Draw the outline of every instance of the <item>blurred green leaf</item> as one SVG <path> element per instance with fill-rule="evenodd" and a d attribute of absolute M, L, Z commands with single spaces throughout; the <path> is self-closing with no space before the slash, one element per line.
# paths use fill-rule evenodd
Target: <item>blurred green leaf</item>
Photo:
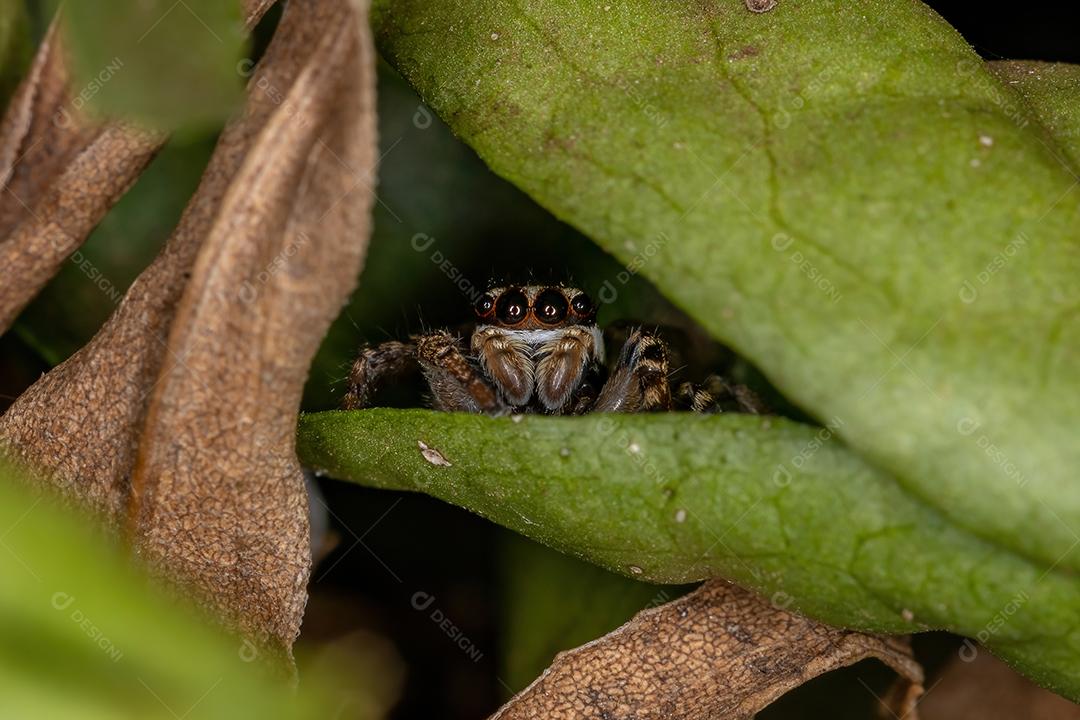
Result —
<path fill-rule="evenodd" d="M 129 119 L 160 130 L 196 130 L 217 126 L 239 108 L 246 75 L 251 66 L 240 62 L 246 41 L 241 3 L 215 0 L 109 0 L 105 2 L 74 2 L 62 4 L 65 38 L 73 63 L 73 108 Z"/>
<path fill-rule="evenodd" d="M 31 55 L 30 28 L 25 3 L 13 1 L 0 3 L 0 107 L 5 106 L 11 94 L 24 73 Z"/>
<path fill-rule="evenodd" d="M 1019 96 L 994 77 L 956 32 L 919 2 L 782 2 L 765 15 L 748 12 L 740 0 L 663 7 L 647 2 L 581 4 L 565 0 L 529 6 L 511 2 L 379 0 L 374 20 L 382 52 L 492 168 L 628 264 L 641 257 L 640 271 L 712 333 L 751 359 L 788 398 L 837 431 L 860 455 L 892 473 L 910 493 L 971 533 L 1036 560 L 1034 567 L 1079 569 L 1080 490 L 1075 481 L 1080 455 L 1075 436 L 1080 414 L 1080 324 L 1078 164 L 1016 104 Z"/>
<path fill-rule="evenodd" d="M 88 522 L 54 506 L 52 500 L 16 485 L 12 472 L 0 469 L 0 716 L 7 718 L 233 718 L 240 712 L 249 717 L 300 718 L 329 718 L 339 698 L 331 692 L 336 679 L 325 667 L 322 676 L 306 677 L 299 695 L 281 679 L 271 679 L 252 645 L 222 636 L 184 604 L 150 588 L 107 537 L 90 531 Z"/>
<path fill-rule="evenodd" d="M 975 637 L 1044 685 L 1080 699 L 1080 616 L 1080 584 L 1062 567 L 1048 571 L 1020 555 L 984 541 L 904 491 L 895 481 L 841 446 L 828 431 L 779 418 L 742 415 L 600 415 L 575 418 L 528 416 L 500 418 L 422 411 L 380 410 L 317 413 L 301 417 L 297 450 L 303 463 L 331 476 L 379 488 L 420 491 L 468 509 L 553 548 L 628 576 L 657 583 L 683 583 L 716 576 L 733 579 L 809 616 L 839 626 L 894 633 L 940 628 Z M 419 449 L 420 441 L 441 453 L 450 466 L 427 462 Z"/>

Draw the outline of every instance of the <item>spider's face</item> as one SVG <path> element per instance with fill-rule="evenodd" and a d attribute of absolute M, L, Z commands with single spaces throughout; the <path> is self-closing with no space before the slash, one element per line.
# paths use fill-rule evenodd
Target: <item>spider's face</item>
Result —
<path fill-rule="evenodd" d="M 591 325 L 595 323 L 596 307 L 583 291 L 571 287 L 530 285 L 501 287 L 488 290 L 477 302 L 474 309 L 479 320 L 485 324 L 510 330 L 551 330 L 578 325 Z"/>
<path fill-rule="evenodd" d="M 526 406 L 534 396 L 547 411 L 559 411 L 581 386 L 589 367 L 603 362 L 604 350 L 602 334 L 595 324 L 596 308 L 586 294 L 577 288 L 529 285 L 494 288 L 483 295 L 474 307 L 480 323 L 471 338 L 471 348 L 487 377 L 512 407 Z"/>

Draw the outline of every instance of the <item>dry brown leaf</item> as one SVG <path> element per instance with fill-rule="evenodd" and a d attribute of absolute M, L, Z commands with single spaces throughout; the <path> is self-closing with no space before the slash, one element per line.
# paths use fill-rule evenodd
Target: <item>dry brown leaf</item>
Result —
<path fill-rule="evenodd" d="M 25 391 L 0 419 L 0 444 L 9 456 L 29 466 L 67 496 L 96 511 L 115 528 L 122 527 L 130 495 L 130 478 L 150 393 L 161 369 L 172 319 L 200 247 L 219 213 L 225 194 L 246 156 L 249 144 L 281 104 L 283 90 L 291 87 L 317 35 L 297 21 L 284 22 L 252 77 L 243 114 L 225 128 L 197 190 L 163 251 L 133 283 L 115 312 L 88 344 Z"/>
<path fill-rule="evenodd" d="M 0 125 L 0 181 L 5 185 L 0 200 L 0 267 L 4 268 L 5 280 L 0 286 L 0 333 L 7 329 L 22 310 L 136 179 L 164 140 L 164 136 L 117 123 L 91 122 L 71 102 L 72 90 L 57 22 L 53 23 L 36 54 L 29 72 L 17 90 Z"/>
<path fill-rule="evenodd" d="M 962 648 L 959 654 L 944 670 L 939 680 L 932 685 L 920 704 L 920 711 L 924 720 L 1013 720 L 1018 717 L 1033 720 L 1080 720 L 1080 706 L 1034 684 L 985 651 L 977 651 L 972 644 Z"/>
<path fill-rule="evenodd" d="M 346 0 L 289 4 L 280 32 L 291 44 L 271 59 L 299 65 L 300 71 L 290 85 L 279 85 L 280 102 L 257 133 L 248 138 L 244 161 L 232 181 L 201 248 L 172 327 L 164 366 L 150 403 L 133 478 L 130 527 L 136 550 L 168 581 L 192 590 L 232 625 L 264 647 L 287 654 L 300 628 L 310 561 L 306 492 L 293 444 L 303 384 L 318 344 L 354 286 L 367 240 L 375 157 L 374 58 L 365 20 Z"/>
<path fill-rule="evenodd" d="M 227 622 L 267 648 L 287 655 L 300 623 L 309 563 L 306 500 L 292 445 L 302 385 L 317 344 L 356 281 L 366 241 L 375 152 L 373 57 L 364 14 L 346 0 L 321 0 L 290 6 L 251 81 L 244 114 L 226 127 L 197 191 L 161 255 L 136 280 L 114 314 L 89 344 L 28 389 L 0 420 L 0 442 L 7 454 L 29 465 L 67 495 L 101 512 L 116 529 L 129 520 L 136 548 L 171 582 L 191 588 Z M 133 500 L 130 481 L 145 424 L 138 496 Z M 249 4 L 256 16 L 271 3 Z"/>
<path fill-rule="evenodd" d="M 584 718 L 625 719 L 742 720 L 751 717 L 786 692 L 823 673 L 869 658 L 877 658 L 896 671 L 907 686 L 897 694 L 898 704 L 888 709 L 906 720 L 918 720 L 914 705 L 921 692 L 922 670 L 904 641 L 829 627 L 778 608 L 750 592 L 720 580 L 712 580 L 685 597 L 641 613 L 617 630 L 578 648 L 558 655 L 552 665 L 535 681 L 492 716 L 492 720 Z"/>
<path fill-rule="evenodd" d="M 277 0 L 243 0 L 245 24 L 249 29 L 256 25 L 268 9 L 274 5 Z"/>

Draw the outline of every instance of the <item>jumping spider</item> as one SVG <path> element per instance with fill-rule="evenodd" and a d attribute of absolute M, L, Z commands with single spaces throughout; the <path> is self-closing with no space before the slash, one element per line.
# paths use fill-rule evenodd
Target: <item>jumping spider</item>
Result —
<path fill-rule="evenodd" d="M 610 373 L 606 370 L 604 335 L 595 323 L 597 307 L 583 291 L 571 287 L 532 285 L 499 287 L 488 290 L 474 305 L 477 321 L 466 352 L 459 337 L 444 329 L 412 337 L 408 342 L 391 341 L 363 349 L 351 369 L 342 406 L 346 409 L 368 408 L 378 387 L 387 381 L 421 369 L 431 392 L 431 404 L 435 409 L 495 415 L 525 413 L 576 415 L 592 412 L 640 412 L 685 409 L 701 412 L 716 411 L 723 400 L 741 412 L 760 413 L 765 408 L 750 389 L 712 376 L 701 387 L 685 383 L 673 391 L 669 381 L 669 350 L 659 335 L 639 328 L 631 330 Z"/>

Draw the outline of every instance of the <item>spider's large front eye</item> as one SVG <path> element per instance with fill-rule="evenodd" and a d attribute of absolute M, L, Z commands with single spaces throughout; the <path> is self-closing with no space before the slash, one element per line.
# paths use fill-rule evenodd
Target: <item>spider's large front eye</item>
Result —
<path fill-rule="evenodd" d="M 562 321 L 568 313 L 569 305 L 563 294 L 555 289 L 548 289 L 541 292 L 534 301 L 534 313 L 537 319 L 546 324 L 554 324 Z"/>
<path fill-rule="evenodd" d="M 508 325 L 514 325 L 524 320 L 528 312 L 528 299 L 521 290 L 515 288 L 505 291 L 498 299 L 495 306 L 497 319 L 501 322 Z"/>
<path fill-rule="evenodd" d="M 484 318 L 490 315 L 495 303 L 493 299 L 490 295 L 485 294 L 479 298 L 474 307 L 474 309 L 478 317 Z"/>
<path fill-rule="evenodd" d="M 584 293 L 578 293 L 571 302 L 571 306 L 576 315 L 585 317 L 590 316 L 594 311 L 594 306 L 590 298 Z"/>

